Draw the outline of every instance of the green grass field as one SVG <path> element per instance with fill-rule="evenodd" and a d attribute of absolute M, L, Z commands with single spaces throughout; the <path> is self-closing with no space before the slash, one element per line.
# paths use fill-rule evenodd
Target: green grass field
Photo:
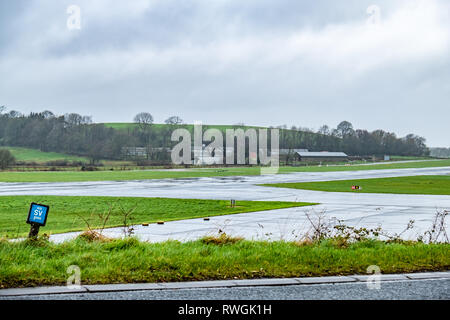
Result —
<path fill-rule="evenodd" d="M 39 150 L 35 149 L 26 148 L 18 147 L 0 147 L 9 150 L 16 159 L 16 161 L 32 162 L 41 163 L 52 161 L 60 160 L 77 161 L 81 161 L 86 162 L 89 160 L 84 157 L 80 157 L 66 154 L 53 152 L 43 152 Z"/>
<path fill-rule="evenodd" d="M 103 125 L 109 128 L 111 128 L 121 130 L 133 129 L 139 126 L 138 124 L 134 123 L 103 123 Z M 213 128 L 221 130 L 230 129 L 232 129 L 236 127 L 232 125 L 207 125 L 205 124 L 201 126 L 205 129 Z M 159 130 L 166 129 L 173 129 L 173 125 L 162 124 L 158 124 L 155 123 L 151 126 Z M 181 125 L 177 125 L 177 128 L 184 128 L 193 131 L 194 125 L 192 124 L 183 124 Z M 262 128 L 264 127 L 252 126 L 244 126 L 244 130 L 251 128 Z"/>
<path fill-rule="evenodd" d="M 450 175 L 444 176 L 419 176 L 403 177 L 387 178 L 365 179 L 346 180 L 315 182 L 291 183 L 267 184 L 263 186 L 300 189 L 335 192 L 373 193 L 409 194 L 445 195 L 450 195 Z M 361 186 L 362 190 L 352 190 L 353 185 Z"/>
<path fill-rule="evenodd" d="M 187 169 L 184 171 L 156 170 L 116 171 L 94 171 L 90 172 L 74 171 L 62 171 L 52 172 L 48 171 L 22 172 L 0 171 L 0 182 L 70 182 L 93 181 L 112 181 L 180 178 L 212 177 L 223 176 L 245 176 L 260 175 L 260 167 L 225 167 L 223 168 L 209 168 Z M 407 168 L 444 167 L 450 166 L 450 159 L 447 160 L 425 161 L 402 163 L 398 163 L 367 165 L 317 166 L 287 167 L 280 167 L 279 173 L 304 172 L 320 172 L 343 171 L 366 170 L 398 169 Z"/>
<path fill-rule="evenodd" d="M 417 160 L 425 160 L 429 159 L 429 157 L 421 156 L 391 156 L 390 159 L 392 161 L 400 161 Z"/>
<path fill-rule="evenodd" d="M 0 236 L 18 237 L 27 235 L 30 227 L 25 223 L 31 202 L 49 205 L 50 211 L 46 226 L 41 228 L 41 233 L 60 233 L 64 232 L 86 230 L 87 226 L 80 216 L 88 220 L 92 227 L 101 227 L 103 223 L 98 214 L 107 214 L 110 205 L 114 206 L 111 215 L 105 227 L 123 226 L 123 216 L 120 206 L 125 210 L 134 208 L 132 224 L 153 223 L 160 221 L 169 221 L 232 214 L 311 205 L 310 203 L 290 202 L 237 201 L 236 207 L 230 208 L 230 201 L 219 200 L 174 199 L 164 198 L 142 198 L 90 197 L 28 196 L 0 196 Z"/>
<path fill-rule="evenodd" d="M 450 244 L 430 244 L 416 243 L 402 244 L 368 240 L 355 243 L 345 248 L 336 246 L 331 240 L 309 245 L 285 242 L 270 242 L 240 241 L 224 244 L 206 243 L 202 240 L 184 243 L 173 241 L 161 243 L 145 243 L 132 238 L 107 242 L 89 242 L 79 239 L 61 244 L 38 242 L 34 244 L 27 241 L 13 243 L 0 240 L 0 288 L 27 286 L 62 285 L 66 283 L 68 276 L 66 270 L 72 264 L 80 267 L 82 284 L 157 282 L 232 279 L 315 276 L 365 274 L 368 266 L 377 264 L 383 273 L 397 273 L 423 271 L 441 271 L 448 270 L 450 266 Z"/>

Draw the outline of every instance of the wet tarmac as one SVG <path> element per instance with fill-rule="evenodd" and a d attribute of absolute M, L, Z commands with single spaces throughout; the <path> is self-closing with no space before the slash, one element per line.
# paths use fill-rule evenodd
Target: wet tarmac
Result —
<path fill-rule="evenodd" d="M 328 217 L 341 220 L 348 225 L 372 228 L 379 226 L 391 234 L 403 232 L 410 219 L 415 220 L 415 228 L 403 234 L 402 238 L 415 238 L 429 228 L 437 210 L 450 210 L 450 196 L 440 195 L 419 195 L 339 193 L 263 187 L 256 184 L 271 183 L 343 180 L 422 175 L 450 175 L 450 167 L 443 168 L 429 168 L 327 172 L 308 172 L 261 176 L 176 179 L 129 181 L 77 182 L 71 183 L 0 183 L 0 195 L 40 195 L 150 197 L 250 200 L 263 201 L 296 201 L 320 203 L 316 206 L 295 208 L 213 217 L 208 221 L 196 219 L 168 222 L 163 225 L 135 226 L 135 235 L 143 240 L 153 241 L 177 240 L 184 241 L 193 240 L 209 234 L 216 234 L 220 230 L 232 235 L 244 237 L 248 239 L 283 240 L 296 240 L 309 230 L 306 214 L 323 213 Z M 103 230 L 106 236 L 120 237 L 124 234 L 122 227 Z M 78 233 L 52 235 L 51 240 L 58 242 L 75 237 Z"/>
<path fill-rule="evenodd" d="M 394 281 L 383 282 L 378 290 L 370 290 L 365 282 L 327 284 L 278 286 L 219 288 L 207 288 L 164 290 L 155 290 L 100 292 L 40 295 L 5 297 L 0 299 L 25 300 L 141 300 L 267 300 L 446 300 L 450 299 L 449 289 L 450 279 L 436 279 L 432 280 Z"/>

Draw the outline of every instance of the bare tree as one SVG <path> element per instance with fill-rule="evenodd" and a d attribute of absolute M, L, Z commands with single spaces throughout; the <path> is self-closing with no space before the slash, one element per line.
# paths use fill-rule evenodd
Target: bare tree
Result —
<path fill-rule="evenodd" d="M 343 122 L 339 123 L 336 129 L 339 137 L 344 137 L 352 135 L 355 133 L 353 127 L 353 126 L 350 122 L 346 121 L 341 121 Z"/>
<path fill-rule="evenodd" d="M 77 126 L 82 124 L 83 122 L 83 116 L 79 115 L 81 114 L 73 113 L 69 113 L 71 114 L 65 114 L 64 117 L 65 122 L 70 126 Z"/>
<path fill-rule="evenodd" d="M 318 131 L 319 134 L 328 135 L 330 135 L 331 134 L 330 129 L 328 125 L 324 125 L 320 127 Z"/>
<path fill-rule="evenodd" d="M 91 124 L 93 123 L 92 116 L 83 116 L 82 119 L 82 124 Z"/>
<path fill-rule="evenodd" d="M 43 115 L 44 119 L 48 119 L 55 118 L 55 114 L 53 112 L 46 110 L 42 112 L 42 117 Z"/>
<path fill-rule="evenodd" d="M 23 114 L 21 112 L 13 110 L 12 110 L 7 114 L 9 118 L 19 118 L 23 116 Z"/>
<path fill-rule="evenodd" d="M 183 121 L 180 117 L 176 116 L 172 116 L 165 120 L 166 125 L 167 124 L 174 125 L 178 125 L 183 123 Z"/>
<path fill-rule="evenodd" d="M 141 112 L 134 117 L 134 122 L 138 124 L 141 129 L 144 130 L 148 129 L 148 127 L 152 125 L 154 120 L 152 115 L 149 113 L 145 112 Z"/>

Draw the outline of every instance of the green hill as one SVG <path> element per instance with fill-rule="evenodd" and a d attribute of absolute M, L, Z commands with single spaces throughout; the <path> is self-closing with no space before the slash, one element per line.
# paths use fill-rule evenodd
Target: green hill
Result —
<path fill-rule="evenodd" d="M 0 147 L 1 148 L 8 149 L 13 155 L 16 159 L 16 161 L 43 163 L 51 161 L 63 160 L 72 161 L 81 161 L 85 162 L 89 160 L 84 157 L 75 156 L 61 153 L 53 152 L 44 152 L 36 149 L 17 147 L 9 147 Z"/>
<path fill-rule="evenodd" d="M 104 126 L 111 128 L 120 130 L 133 129 L 135 128 L 139 125 L 135 123 L 103 123 Z M 213 128 L 221 130 L 237 128 L 237 127 L 241 127 L 246 129 L 251 128 L 263 128 L 265 127 L 252 126 L 230 125 L 211 125 L 203 124 L 203 128 Z M 154 123 L 156 124 L 152 124 L 152 128 L 160 129 L 177 127 L 181 128 L 185 128 L 191 131 L 193 130 L 194 125 L 192 124 L 171 125 L 165 124 L 158 124 Z"/>

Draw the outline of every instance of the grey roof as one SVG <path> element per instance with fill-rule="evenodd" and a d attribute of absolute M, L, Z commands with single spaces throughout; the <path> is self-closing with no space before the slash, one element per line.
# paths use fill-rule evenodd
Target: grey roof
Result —
<path fill-rule="evenodd" d="M 297 152 L 298 155 L 302 157 L 347 157 L 347 154 L 346 154 L 342 152 Z"/>
<path fill-rule="evenodd" d="M 308 149 L 279 149 L 279 154 L 282 155 L 292 154 L 298 152 L 308 152 Z"/>

